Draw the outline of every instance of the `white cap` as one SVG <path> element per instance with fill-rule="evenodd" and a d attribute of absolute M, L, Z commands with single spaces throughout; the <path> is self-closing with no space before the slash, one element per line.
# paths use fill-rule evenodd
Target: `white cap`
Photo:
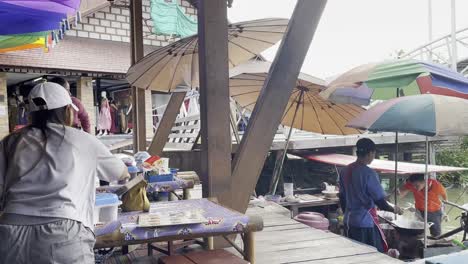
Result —
<path fill-rule="evenodd" d="M 62 86 L 58 84 L 50 82 L 46 82 L 37 85 L 33 88 L 29 94 L 28 99 L 30 107 L 30 111 L 33 112 L 43 110 L 51 110 L 61 108 L 70 105 L 77 111 L 79 110 L 72 102 L 71 98 L 68 91 Z M 42 99 L 45 104 L 39 102 L 33 99 Z"/>

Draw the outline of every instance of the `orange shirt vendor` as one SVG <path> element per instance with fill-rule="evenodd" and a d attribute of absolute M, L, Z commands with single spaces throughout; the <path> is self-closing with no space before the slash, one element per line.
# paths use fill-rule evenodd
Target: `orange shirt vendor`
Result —
<path fill-rule="evenodd" d="M 441 222 L 443 213 L 442 210 L 442 204 L 441 200 L 447 200 L 447 195 L 445 189 L 441 183 L 434 179 L 428 179 L 428 222 L 432 222 L 433 224 L 430 229 L 431 235 L 435 237 L 441 235 Z M 424 201 L 425 192 L 424 188 L 425 184 L 424 179 L 424 174 L 412 174 L 408 179 L 405 185 L 400 188 L 400 197 L 404 197 L 410 192 L 412 192 L 414 196 L 415 204 L 416 209 L 424 216 L 424 208 L 425 210 Z"/>

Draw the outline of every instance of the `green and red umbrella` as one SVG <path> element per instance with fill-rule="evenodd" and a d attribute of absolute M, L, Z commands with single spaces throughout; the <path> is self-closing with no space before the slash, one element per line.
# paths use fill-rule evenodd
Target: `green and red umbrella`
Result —
<path fill-rule="evenodd" d="M 341 103 L 350 103 L 362 105 L 368 105 L 375 100 L 386 100 L 402 96 L 426 94 L 435 94 L 468 99 L 468 79 L 462 75 L 444 66 L 424 61 L 404 59 L 406 60 L 396 60 L 377 63 L 366 64 L 355 68 L 343 74 L 330 83 L 326 89 L 321 92 L 321 96 L 334 102 Z M 418 113 L 414 107 L 422 105 L 417 105 L 405 104 L 406 110 L 393 105 L 393 101 L 378 107 L 389 111 L 387 118 L 382 117 L 382 121 L 380 123 L 375 115 L 366 117 L 377 122 L 377 125 L 387 126 L 392 125 L 392 131 L 396 131 L 395 150 L 396 158 L 398 151 L 398 133 L 410 127 L 411 122 L 401 123 L 397 123 L 405 119 L 397 120 L 396 114 L 407 118 L 411 115 L 412 118 L 419 121 L 411 125 L 429 125 L 435 132 L 437 128 L 437 122 L 420 123 L 429 116 Z M 405 99 L 395 100 L 400 106 L 407 102 Z M 366 126 L 358 126 L 361 128 L 368 128 L 377 132 L 376 126 L 364 127 Z M 414 130 L 411 132 L 429 135 L 418 130 Z M 398 172 L 398 163 L 396 160 L 395 165 L 395 172 Z M 397 188 L 395 188 L 395 204 L 397 201 Z M 395 182 L 397 182 L 398 173 L 395 173 Z M 425 96 L 426 101 L 431 98 Z M 392 122 L 387 124 L 383 122 Z M 392 117 L 388 118 L 391 113 Z"/>
<path fill-rule="evenodd" d="M 351 103 L 363 105 L 367 105 L 373 100 L 384 100 L 407 95 L 428 94 L 435 94 L 459 97 L 468 99 L 468 79 L 462 75 L 444 66 L 428 62 L 407 59 L 409 60 L 396 60 L 379 63 L 372 63 L 363 65 L 355 68 L 341 75 L 329 84 L 327 88 L 320 94 L 326 99 L 339 103 Z"/>
<path fill-rule="evenodd" d="M 375 132 L 397 132 L 410 133 L 428 136 L 462 136 L 468 134 L 468 100 L 456 97 L 430 94 L 425 95 L 407 96 L 393 99 L 382 102 L 362 113 L 347 123 L 348 127 Z"/>

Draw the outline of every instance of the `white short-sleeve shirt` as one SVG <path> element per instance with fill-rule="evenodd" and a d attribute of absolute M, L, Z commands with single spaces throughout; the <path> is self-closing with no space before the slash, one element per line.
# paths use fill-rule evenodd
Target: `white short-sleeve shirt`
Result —
<path fill-rule="evenodd" d="M 5 141 L 0 142 L 0 197 L 4 194 L 4 213 L 18 214 L 31 216 L 65 218 L 78 221 L 91 228 L 93 227 L 93 215 L 95 199 L 95 178 L 110 182 L 118 179 L 123 173 L 125 169 L 124 163 L 112 155 L 105 145 L 91 135 L 76 129 L 56 124 L 50 123 L 47 130 L 48 135 L 45 149 L 43 133 L 38 129 L 30 129 L 18 140 L 11 140 L 15 146 L 5 146 Z M 14 155 L 11 150 L 15 150 Z"/>

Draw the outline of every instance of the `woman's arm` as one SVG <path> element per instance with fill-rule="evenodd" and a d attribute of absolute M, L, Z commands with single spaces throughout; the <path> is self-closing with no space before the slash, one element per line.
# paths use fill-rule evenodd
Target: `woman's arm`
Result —
<path fill-rule="evenodd" d="M 438 182 L 438 187 L 437 189 L 439 198 L 441 198 L 445 201 L 449 200 L 448 199 L 447 194 L 445 187 L 442 184 Z"/>
<path fill-rule="evenodd" d="M 403 198 L 404 197 L 410 192 L 405 186 L 401 186 L 398 190 L 399 196 L 399 198 Z"/>

